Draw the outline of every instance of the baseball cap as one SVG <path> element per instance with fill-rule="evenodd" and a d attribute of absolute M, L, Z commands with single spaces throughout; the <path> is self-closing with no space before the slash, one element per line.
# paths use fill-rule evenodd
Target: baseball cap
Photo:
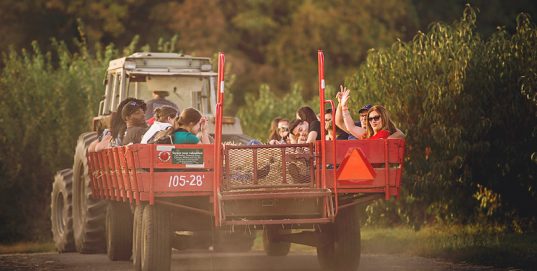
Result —
<path fill-rule="evenodd" d="M 361 113 L 369 110 L 372 106 L 371 104 L 367 104 L 365 105 L 357 112 Z"/>
<path fill-rule="evenodd" d="M 139 100 L 134 100 L 136 101 L 132 101 L 126 104 L 125 105 L 122 109 L 121 115 L 123 120 L 126 121 L 126 117 L 129 116 L 139 109 L 141 109 L 145 112 L 146 108 L 146 104 L 143 101 Z"/>

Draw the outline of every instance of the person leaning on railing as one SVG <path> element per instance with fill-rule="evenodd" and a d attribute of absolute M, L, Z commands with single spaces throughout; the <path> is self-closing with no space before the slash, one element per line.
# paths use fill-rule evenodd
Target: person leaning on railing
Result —
<path fill-rule="evenodd" d="M 169 129 L 160 134 L 160 133 L 155 136 L 157 143 L 190 144 L 210 144 L 211 140 L 207 130 L 207 120 L 199 111 L 194 108 L 186 108 L 181 113 L 181 114 L 174 119 L 173 129 Z M 165 142 L 161 140 L 163 139 L 170 138 L 172 142 Z"/>
<path fill-rule="evenodd" d="M 290 143 L 289 134 L 289 120 L 278 117 L 275 117 L 277 118 L 274 118 L 271 124 L 271 128 L 269 133 L 268 144 L 272 145 L 277 144 L 286 144 Z"/>
<path fill-rule="evenodd" d="M 393 122 L 390 118 L 388 111 L 382 105 L 376 105 L 370 108 L 367 112 L 367 127 L 361 127 L 356 125 L 352 118 L 347 105 L 348 100 L 350 97 L 350 90 L 340 85 L 340 91 L 336 96 L 339 102 L 336 113 L 336 119 L 343 119 L 344 127 L 340 127 L 356 138 L 361 139 L 402 138 L 406 137 L 400 130 L 396 128 Z M 336 121 L 336 125 L 342 122 L 340 121 Z"/>
<path fill-rule="evenodd" d="M 88 148 L 88 151 L 92 152 L 95 151 L 99 151 L 108 148 L 120 146 L 124 135 L 126 130 L 126 122 L 122 119 L 121 114 L 123 108 L 126 104 L 134 102 L 140 104 L 143 110 L 145 110 L 145 105 L 144 101 L 136 98 L 128 97 L 120 103 L 115 111 L 111 113 L 110 122 L 110 129 L 105 129 L 99 137 L 97 141 L 92 142 Z"/>
<path fill-rule="evenodd" d="M 134 101 L 126 104 L 121 111 L 121 116 L 126 125 L 125 135 L 122 140 L 122 145 L 134 144 L 141 143 L 142 137 L 148 129 L 147 123 L 145 121 L 145 103 L 141 103 Z"/>
<path fill-rule="evenodd" d="M 141 144 L 153 143 L 155 137 L 159 131 L 163 131 L 173 126 L 174 121 L 177 116 L 178 111 L 174 108 L 167 106 L 163 106 L 156 109 L 155 110 L 154 118 L 154 122 L 142 137 Z"/>

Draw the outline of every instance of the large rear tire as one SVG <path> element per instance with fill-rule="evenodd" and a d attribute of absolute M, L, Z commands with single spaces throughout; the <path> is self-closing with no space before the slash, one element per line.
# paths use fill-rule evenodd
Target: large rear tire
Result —
<path fill-rule="evenodd" d="M 344 271 L 356 271 L 360 265 L 361 243 L 360 226 L 358 209 L 354 206 L 340 210 L 337 216 L 335 223 L 322 225 L 320 235 L 321 244 L 317 248 L 317 255 L 319 263 L 323 270 Z"/>
<path fill-rule="evenodd" d="M 141 263 L 143 271 L 169 271 L 171 267 L 171 241 L 172 235 L 170 219 L 170 214 L 163 206 L 155 205 L 148 205 L 144 207 L 142 219 L 142 226 Z"/>
<path fill-rule="evenodd" d="M 105 201 L 92 198 L 90 186 L 90 179 L 88 173 L 88 166 L 86 154 L 88 146 L 97 139 L 97 134 L 93 132 L 83 134 L 79 137 L 74 158 L 73 171 L 73 224 L 75 245 L 77 250 L 82 253 L 100 253 L 105 251 L 105 211 L 106 203 Z"/>
<path fill-rule="evenodd" d="M 70 252 L 75 251 L 75 247 L 73 233 L 72 201 L 72 169 L 63 169 L 65 170 L 58 171 L 55 176 L 51 194 L 51 229 L 55 245 L 58 252 Z"/>
<path fill-rule="evenodd" d="M 132 254 L 133 228 L 133 216 L 129 205 L 125 203 L 112 201 L 108 203 L 106 215 L 106 230 L 107 250 L 107 254 L 110 260 L 114 261 L 123 260 L 129 260 Z"/>
<path fill-rule="evenodd" d="M 141 259 L 142 233 L 142 220 L 144 205 L 136 205 L 134 214 L 133 223 L 133 237 L 132 252 L 133 266 L 135 271 L 141 271 L 142 269 Z"/>
<path fill-rule="evenodd" d="M 288 255 L 291 246 L 291 242 L 287 242 L 277 241 L 277 239 L 279 234 L 288 234 L 292 231 L 288 230 L 279 229 L 275 227 L 266 227 L 263 233 L 263 244 L 266 255 L 271 256 L 284 256 Z"/>

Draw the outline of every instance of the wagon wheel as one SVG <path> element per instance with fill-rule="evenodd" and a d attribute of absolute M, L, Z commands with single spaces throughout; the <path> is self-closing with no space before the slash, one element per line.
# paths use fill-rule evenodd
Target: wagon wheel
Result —
<path fill-rule="evenodd" d="M 291 246 L 291 242 L 279 241 L 277 239 L 279 234 L 287 234 L 291 233 L 291 230 L 280 229 L 273 227 L 267 227 L 263 232 L 263 244 L 265 253 L 269 256 L 284 256 L 288 255 Z"/>
<path fill-rule="evenodd" d="M 107 250 L 107 254 L 110 260 L 129 260 L 132 254 L 133 226 L 133 217 L 129 205 L 125 203 L 111 201 L 108 204 L 106 214 L 106 230 Z"/>
<path fill-rule="evenodd" d="M 139 271 L 142 270 L 141 259 L 142 232 L 142 220 L 144 205 L 136 205 L 133 218 L 133 221 L 132 252 L 133 266 L 135 271 Z"/>
<path fill-rule="evenodd" d="M 317 248 L 317 254 L 318 260 L 323 270 L 354 271 L 358 269 L 360 261 L 361 239 L 358 209 L 354 206 L 340 210 L 336 218 L 335 223 L 325 224 L 321 226 L 320 237 L 320 243 Z"/>
<path fill-rule="evenodd" d="M 141 266 L 143 271 L 169 271 L 171 267 L 171 241 L 172 235 L 170 219 L 170 214 L 163 206 L 155 205 L 148 205 L 143 208 L 142 223 L 141 254 Z"/>

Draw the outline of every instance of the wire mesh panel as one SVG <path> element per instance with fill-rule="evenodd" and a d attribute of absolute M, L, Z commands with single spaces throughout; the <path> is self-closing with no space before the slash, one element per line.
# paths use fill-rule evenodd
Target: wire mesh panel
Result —
<path fill-rule="evenodd" d="M 296 144 L 294 145 L 264 145 L 242 146 L 225 146 L 224 151 L 224 175 L 223 190 L 249 189 L 279 187 L 312 187 L 314 184 L 314 154 L 312 146 L 308 144 Z"/>

